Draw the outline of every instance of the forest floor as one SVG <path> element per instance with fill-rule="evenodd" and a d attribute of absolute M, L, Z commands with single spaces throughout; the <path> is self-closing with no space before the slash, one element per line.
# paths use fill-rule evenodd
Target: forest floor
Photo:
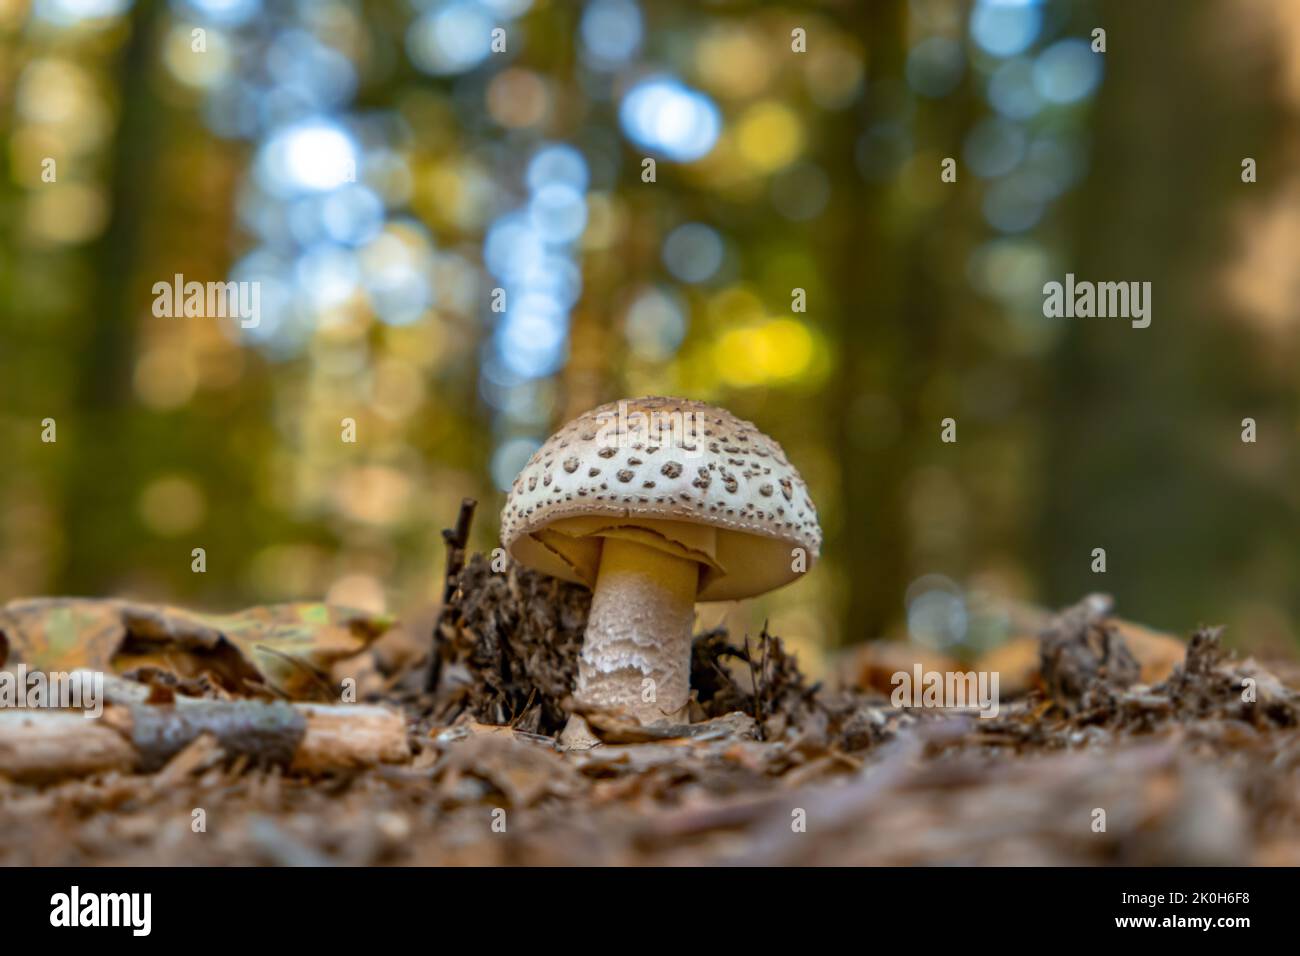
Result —
<path fill-rule="evenodd" d="M 411 660 L 372 674 L 363 701 L 402 709 L 409 754 L 371 766 L 307 774 L 204 733 L 175 746 L 162 763 L 34 780 L 5 778 L 0 745 L 0 865 L 662 864 L 1300 864 L 1300 694 L 1294 688 L 1295 665 L 1235 659 L 1223 652 L 1214 629 L 1198 631 L 1164 681 L 1147 685 L 1104 601 L 1094 597 L 1054 617 L 1040 635 L 1040 670 L 1033 685 L 989 718 L 943 710 L 894 707 L 884 692 L 810 685 L 774 636 L 737 644 L 720 630 L 697 636 L 693 660 L 694 720 L 689 725 L 640 727 L 599 712 L 584 715 L 599 744 L 580 749 L 563 734 L 589 596 L 582 590 L 518 569 L 495 575 L 478 555 L 456 566 L 438 632 L 432 690 L 426 661 Z M 160 669 L 138 668 L 126 675 L 158 685 Z M 168 707 L 171 690 L 142 706 Z"/>

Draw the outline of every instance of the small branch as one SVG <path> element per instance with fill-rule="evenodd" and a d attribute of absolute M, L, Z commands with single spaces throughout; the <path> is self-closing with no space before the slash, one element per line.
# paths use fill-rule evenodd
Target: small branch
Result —
<path fill-rule="evenodd" d="M 447 548 L 447 562 L 443 597 L 444 607 L 452 601 L 457 585 L 457 578 L 464 565 L 465 551 L 467 547 L 472 522 L 477 503 L 475 499 L 465 498 L 462 502 L 454 529 L 444 529 L 442 535 Z"/>
<path fill-rule="evenodd" d="M 442 628 L 448 616 L 459 585 L 459 574 L 463 570 L 471 526 L 477 503 L 475 499 L 464 498 L 454 527 L 442 530 L 442 534 L 446 548 L 446 562 L 442 605 L 433 629 L 430 650 L 430 661 L 425 687 L 428 692 L 436 690 L 440 677 L 442 661 L 440 646 Z"/>
<path fill-rule="evenodd" d="M 758 678 L 755 671 L 754 659 L 749 648 L 749 638 L 747 633 L 745 637 L 744 655 L 751 677 L 751 684 L 754 707 L 753 717 L 759 730 L 760 739 L 762 739 L 762 730 L 761 696 Z"/>
<path fill-rule="evenodd" d="M 404 715 L 380 706 L 266 703 L 258 701 L 222 701 L 181 698 L 166 706 L 130 702 L 110 689 L 110 703 L 98 719 L 74 710 L 0 710 L 0 777 L 40 781 L 112 770 L 148 773 L 161 769 L 179 752 L 205 734 L 213 737 L 227 755 L 256 759 L 308 774 L 404 761 L 410 756 Z"/>

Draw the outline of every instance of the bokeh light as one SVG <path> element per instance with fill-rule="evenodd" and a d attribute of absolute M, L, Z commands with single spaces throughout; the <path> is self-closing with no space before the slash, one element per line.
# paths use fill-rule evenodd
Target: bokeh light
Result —
<path fill-rule="evenodd" d="M 996 57 L 1009 57 L 1022 53 L 1030 47 L 1037 38 L 1042 25 L 1042 16 L 1039 0 L 977 0 L 970 17 L 970 30 L 972 39 L 982 50 Z"/>
<path fill-rule="evenodd" d="M 180 14 L 202 19 L 205 22 L 229 27 L 242 25 L 263 11 L 262 0 L 172 0 L 172 5 Z"/>
<path fill-rule="evenodd" d="M 1055 104 L 1066 104 L 1078 102 L 1091 94 L 1100 82 L 1102 71 L 1101 56 L 1092 52 L 1090 45 L 1081 39 L 1072 38 L 1059 41 L 1051 45 L 1040 54 L 1034 64 L 1033 77 L 1036 91 L 1044 99 Z"/>
<path fill-rule="evenodd" d="M 802 127 L 795 112 L 782 104 L 770 101 L 764 101 L 753 106 L 739 119 L 735 133 L 740 154 L 748 164 L 760 173 L 769 173 L 787 166 L 799 156 L 803 143 Z"/>
<path fill-rule="evenodd" d="M 502 442 L 493 453 L 490 469 L 495 487 L 500 490 L 509 490 L 516 476 L 541 443 L 534 439 L 522 437 L 513 437 Z"/>
<path fill-rule="evenodd" d="M 941 575 L 923 575 L 910 585 L 906 593 L 907 624 L 909 636 L 919 644 L 935 649 L 948 649 L 965 641 L 969 620 L 966 599 L 957 583 Z"/>
<path fill-rule="evenodd" d="M 795 379 L 806 373 L 815 358 L 816 344 L 810 331 L 803 323 L 790 319 L 772 319 L 727 331 L 719 337 L 713 349 L 714 362 L 719 376 L 730 384 L 743 387 Z"/>
<path fill-rule="evenodd" d="M 987 94 L 990 103 L 998 113 L 1011 120 L 1027 120 L 1036 115 L 1044 105 L 1034 86 L 1032 61 L 1022 58 L 1015 58 L 999 66 L 989 81 Z"/>
<path fill-rule="evenodd" d="M 497 25 L 489 11 L 474 0 L 452 0 L 432 6 L 418 17 L 407 30 L 406 49 L 413 63 L 421 70 L 436 75 L 463 73 L 477 66 L 487 58 L 491 50 L 491 32 Z"/>
<path fill-rule="evenodd" d="M 585 7 L 580 23 L 580 33 L 585 53 L 593 67 L 604 70 L 615 69 L 634 57 L 641 45 L 643 33 L 642 17 L 638 5 L 632 0 L 592 0 Z"/>
<path fill-rule="evenodd" d="M 661 361 L 671 356 L 679 348 L 687 329 L 687 317 L 686 310 L 680 298 L 661 288 L 650 288 L 640 292 L 627 310 L 624 323 L 625 333 L 633 356 L 645 361 Z"/>
<path fill-rule="evenodd" d="M 1023 128 L 1016 124 L 999 118 L 986 118 L 978 123 L 967 136 L 964 147 L 964 163 L 978 176 L 988 178 L 1004 175 L 1016 167 L 1025 155 L 1027 137 Z"/>
<path fill-rule="evenodd" d="M 642 81 L 631 89 L 622 100 L 619 115 L 624 132 L 633 143 L 652 152 L 679 162 L 690 162 L 700 159 L 713 149 L 721 130 L 721 115 L 709 97 L 672 78 L 656 77 Z"/>
<path fill-rule="evenodd" d="M 281 197 L 289 197 L 302 192 L 331 190 L 356 179 L 358 159 L 356 142 L 337 122 L 321 119 L 312 119 L 278 130 L 268 139 L 258 155 L 258 171 L 261 184 L 268 192 Z"/>
<path fill-rule="evenodd" d="M 717 231 L 704 224 L 689 223 L 678 227 L 668 234 L 664 241 L 662 253 L 665 265 L 675 277 L 684 282 L 697 283 L 705 282 L 715 274 L 721 265 L 724 251 L 722 240 Z"/>
<path fill-rule="evenodd" d="M 51 24 L 62 27 L 69 27 L 79 25 L 85 22 L 106 21 L 124 13 L 131 7 L 131 0 L 35 0 L 32 11 L 36 17 Z"/>

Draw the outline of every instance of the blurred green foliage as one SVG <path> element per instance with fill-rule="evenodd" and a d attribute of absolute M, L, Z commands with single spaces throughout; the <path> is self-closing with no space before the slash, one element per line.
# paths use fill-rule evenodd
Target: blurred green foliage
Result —
<path fill-rule="evenodd" d="M 944 643 L 986 641 L 985 594 L 1059 605 L 1093 589 L 1114 592 L 1124 615 L 1176 630 L 1216 621 L 1253 647 L 1294 642 L 1300 602 L 1300 485 L 1297 481 L 1300 203 L 1300 17 L 1294 4 L 955 1 L 797 3 L 466 0 L 421 2 L 13 2 L 0 2 L 0 597 L 45 593 L 123 594 L 222 608 L 307 597 L 407 613 L 439 599 L 440 536 L 463 495 L 482 501 L 475 543 L 492 547 L 501 486 L 551 428 L 597 403 L 632 394 L 676 393 L 723 404 L 779 439 L 809 482 L 827 533 L 823 563 L 804 582 L 729 614 L 733 626 L 756 628 L 767 617 L 806 654 L 890 632 Z M 1138 331 L 1121 319 L 1045 319 L 1041 286 L 1070 272 L 1085 280 L 1153 283 L 1153 325 Z M 178 274 L 200 281 L 260 280 L 263 323 L 155 315 L 153 286 Z M 1257 161 L 1258 182 L 1242 182 L 1243 158 Z M 957 442 L 939 440 L 943 419 L 956 420 Z M 1243 418 L 1257 422 L 1258 441 L 1242 442 Z M 352 168 L 331 181 L 332 150 Z M 1106 549 L 1106 574 L 1093 572 L 1094 548 Z M 192 571 L 193 548 L 206 550 L 206 572 Z"/>

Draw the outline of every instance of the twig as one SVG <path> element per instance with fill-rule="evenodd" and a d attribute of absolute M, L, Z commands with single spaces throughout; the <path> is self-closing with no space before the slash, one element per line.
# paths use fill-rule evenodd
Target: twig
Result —
<path fill-rule="evenodd" d="M 516 725 L 523 717 L 527 712 L 532 703 L 535 698 L 537 691 L 536 687 L 532 687 L 523 708 L 518 713 L 513 715 L 508 725 L 513 731 Z"/>
<path fill-rule="evenodd" d="M 225 753 L 310 773 L 344 770 L 387 762 L 404 762 L 409 756 L 406 722 L 401 712 L 378 706 L 266 703 L 258 701 L 217 701 L 177 697 L 171 706 L 110 702 L 100 718 L 89 718 L 74 710 L 0 710 L 0 777 L 39 781 L 112 770 L 151 773 L 163 768 L 181 751 L 204 734 L 212 735 Z"/>
<path fill-rule="evenodd" d="M 448 616 L 459 584 L 459 574 L 463 570 L 470 529 L 477 503 L 474 498 L 466 498 L 462 501 L 454 529 L 443 529 L 442 534 L 446 548 L 446 563 L 442 606 L 434 625 L 431 642 L 429 671 L 426 680 L 426 690 L 431 692 L 435 690 L 440 679 L 442 661 L 440 647 L 442 627 Z"/>
<path fill-rule="evenodd" d="M 750 652 L 748 633 L 745 637 L 745 657 L 751 676 L 751 682 L 754 704 L 754 718 L 759 734 L 759 739 L 763 739 L 762 732 L 762 718 L 761 697 L 758 680 L 756 674 L 753 656 Z"/>

